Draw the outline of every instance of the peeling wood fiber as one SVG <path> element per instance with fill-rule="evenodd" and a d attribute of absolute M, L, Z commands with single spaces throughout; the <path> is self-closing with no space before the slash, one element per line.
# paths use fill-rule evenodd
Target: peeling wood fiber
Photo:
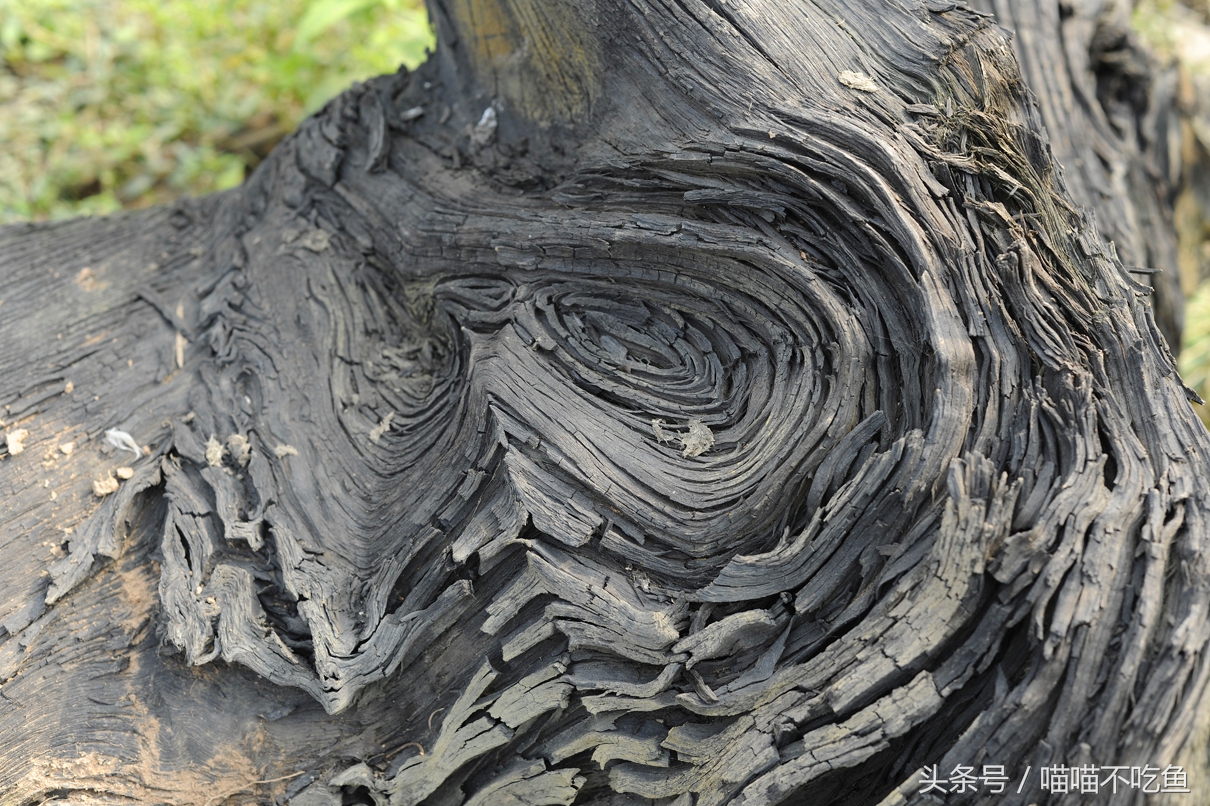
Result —
<path fill-rule="evenodd" d="M 994 14 L 999 24 L 1013 32 L 1012 44 L 1027 85 L 1033 89 L 1054 159 L 1063 167 L 1066 187 L 1077 204 L 1095 210 L 1097 227 L 1125 266 L 1148 272 L 1135 277 L 1154 289 L 1150 298 L 1159 328 L 1173 352 L 1179 352 L 1184 321 L 1184 300 L 1178 266 L 1173 211 L 1182 158 L 1178 142 L 1180 125 L 1175 67 L 1162 70 L 1132 28 L 1133 3 L 1125 0 L 980 0 L 971 5 Z"/>

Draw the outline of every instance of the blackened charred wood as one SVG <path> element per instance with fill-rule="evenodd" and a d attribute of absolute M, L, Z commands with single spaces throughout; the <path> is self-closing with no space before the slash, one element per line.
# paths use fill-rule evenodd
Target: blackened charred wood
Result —
<path fill-rule="evenodd" d="M 986 16 L 939 2 L 434 2 L 439 48 L 425 67 L 351 88 L 283 142 L 240 190 L 158 211 L 1 231 L 0 372 L 7 450 L 0 462 L 7 530 L 0 546 L 0 788 L 14 801 L 333 804 L 358 797 L 379 804 L 926 803 L 921 770 L 1000 764 L 1015 780 L 1045 764 L 1182 765 L 1198 792 L 1206 789 L 1209 437 L 1193 413 L 1140 285 L 1063 185 L 1006 33 Z M 1036 775 L 996 799 L 1022 805 L 1045 800 Z"/>

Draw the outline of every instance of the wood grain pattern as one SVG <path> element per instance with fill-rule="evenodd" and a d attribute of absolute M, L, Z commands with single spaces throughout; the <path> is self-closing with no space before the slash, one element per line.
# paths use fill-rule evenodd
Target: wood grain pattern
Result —
<path fill-rule="evenodd" d="M 25 450 L 0 457 L 7 537 L 0 543 L 0 803 L 611 804 L 932 803 L 916 786 L 923 765 L 1159 764 L 1180 763 L 1205 788 L 1208 562 L 1207 434 L 1194 415 L 1140 285 L 1066 189 L 1007 35 L 988 17 L 948 2 L 579 1 L 568 11 L 600 60 L 582 105 L 533 105 L 501 90 L 466 38 L 479 19 L 505 19 L 521 52 L 538 3 L 434 3 L 440 48 L 425 67 L 352 87 L 284 141 L 240 190 L 173 208 L 102 220 L 0 229 L 0 394 L 6 429 L 26 429 Z M 585 63 L 574 53 L 523 74 L 527 93 L 575 85 Z M 114 427 L 148 448 L 137 461 L 104 443 Z M 91 484 L 128 465 L 132 476 L 99 500 Z M 1036 781 L 1002 803 L 1044 802 Z"/>

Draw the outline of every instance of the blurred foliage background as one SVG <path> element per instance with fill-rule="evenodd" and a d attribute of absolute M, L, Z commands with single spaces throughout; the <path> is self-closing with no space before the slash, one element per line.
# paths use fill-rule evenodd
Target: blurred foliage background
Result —
<path fill-rule="evenodd" d="M 354 81 L 420 64 L 434 40 L 421 0 L 0 0 L 0 223 L 106 213 L 164 203 L 184 194 L 199 195 L 237 186 L 299 121 Z M 1199 164 L 1208 173 L 1177 200 L 1175 218 L 1181 240 L 1182 276 L 1189 297 L 1181 369 L 1186 382 L 1210 400 L 1210 217 L 1210 198 L 1197 198 L 1197 188 L 1210 189 L 1210 119 L 1210 100 L 1210 0 L 1134 0 L 1133 27 L 1154 52 L 1162 69 L 1178 71 L 1186 91 L 1181 153 L 1186 166 Z M 1210 407 L 1198 407 L 1204 421 L 1210 423 Z"/>
<path fill-rule="evenodd" d="M 164 203 L 183 194 L 197 195 L 233 187 L 303 118 L 354 81 L 420 64 L 433 38 L 421 0 L 0 0 L 0 222 L 97 214 Z"/>

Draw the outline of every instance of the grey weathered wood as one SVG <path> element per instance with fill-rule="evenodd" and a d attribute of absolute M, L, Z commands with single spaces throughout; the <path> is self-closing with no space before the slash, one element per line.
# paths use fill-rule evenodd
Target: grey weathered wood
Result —
<path fill-rule="evenodd" d="M 7 440 L 0 466 L 6 532 L 0 544 L 0 790 L 12 803 L 73 802 L 476 804 L 928 803 L 917 784 L 925 765 L 1004 764 L 1013 776 L 1043 764 L 1183 765 L 1203 792 L 1207 784 L 1208 435 L 1195 417 L 1139 285 L 1063 181 L 1007 34 L 990 18 L 946 2 L 801 2 L 434 0 L 439 49 L 422 69 L 356 85 L 291 135 L 237 192 L 106 220 L 0 229 L 0 402 Z M 105 442 L 115 427 L 148 449 L 137 459 Z M 1042 802 L 1036 779 L 1003 803 Z"/>

